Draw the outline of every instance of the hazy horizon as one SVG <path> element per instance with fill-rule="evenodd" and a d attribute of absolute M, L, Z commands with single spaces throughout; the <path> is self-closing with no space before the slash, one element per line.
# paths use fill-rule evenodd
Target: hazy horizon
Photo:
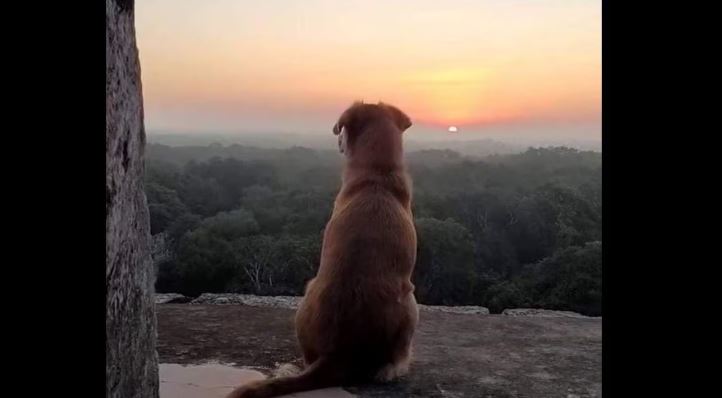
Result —
<path fill-rule="evenodd" d="M 451 150 L 468 156 L 484 156 L 495 153 L 500 154 L 517 153 L 522 152 L 531 147 L 566 147 L 602 152 L 602 144 L 600 140 L 579 138 L 538 138 L 538 139 L 513 136 L 496 138 L 484 136 L 451 134 L 442 132 L 422 135 L 416 134 L 406 134 L 404 148 L 407 153 L 426 149 Z M 282 149 L 301 147 L 319 150 L 330 150 L 337 151 L 337 137 L 330 133 L 306 132 L 308 133 L 278 131 L 272 132 L 220 132 L 188 133 L 152 130 L 147 132 L 147 143 L 174 146 L 207 146 L 217 144 L 225 146 L 240 145 L 248 147 Z"/>
<path fill-rule="evenodd" d="M 270 135 L 297 134 L 317 135 L 330 134 L 330 127 L 341 112 L 355 100 L 391 102 L 407 112 L 414 122 L 407 139 L 461 141 L 487 139 L 510 142 L 555 141 L 601 141 L 601 2 L 588 0 L 570 1 L 548 0 L 531 1 L 489 0 L 484 2 L 459 0 L 442 3 L 430 1 L 340 2 L 326 0 L 247 2 L 225 0 L 191 1 L 149 0 L 136 5 L 136 25 L 143 83 L 146 129 L 150 134 L 223 135 L 265 134 Z M 446 133 L 447 127 L 458 126 L 459 133 Z"/>

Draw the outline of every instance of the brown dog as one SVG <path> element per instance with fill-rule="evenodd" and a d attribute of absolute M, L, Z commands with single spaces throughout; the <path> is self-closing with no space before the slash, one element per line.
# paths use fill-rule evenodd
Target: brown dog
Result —
<path fill-rule="evenodd" d="M 336 199 L 332 216 L 325 229 L 320 266 L 316 277 L 307 284 L 305 296 L 296 315 L 296 331 L 307 368 L 298 375 L 255 382 L 239 387 L 228 398 L 259 398 L 346 384 L 352 384 L 374 380 L 388 381 L 408 372 L 412 337 L 419 317 L 411 277 L 415 262 L 417 239 L 411 211 L 411 184 L 403 166 L 402 133 L 412 125 L 410 119 L 396 107 L 381 103 L 376 105 L 357 102 L 344 112 L 333 129 L 334 134 L 339 135 L 339 147 L 347 159 L 342 179 L 342 187 Z"/>

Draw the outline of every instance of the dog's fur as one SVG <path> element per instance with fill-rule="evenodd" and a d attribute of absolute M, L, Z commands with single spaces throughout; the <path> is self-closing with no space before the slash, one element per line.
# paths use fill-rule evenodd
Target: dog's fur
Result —
<path fill-rule="evenodd" d="M 325 229 L 320 266 L 316 277 L 307 284 L 305 296 L 296 315 L 296 332 L 307 367 L 300 375 L 274 378 L 239 386 L 228 398 L 252 398 L 269 397 L 325 387 L 360 383 L 373 380 L 389 381 L 408 372 L 411 355 L 412 337 L 418 321 L 418 309 L 413 293 L 411 277 L 416 257 L 417 238 L 411 211 L 411 184 L 403 166 L 402 133 L 412 125 L 410 119 L 397 108 L 383 103 L 369 104 L 357 102 L 344 112 L 333 129 L 334 134 L 339 135 L 339 147 L 346 157 L 341 189 L 335 201 L 333 213 Z"/>

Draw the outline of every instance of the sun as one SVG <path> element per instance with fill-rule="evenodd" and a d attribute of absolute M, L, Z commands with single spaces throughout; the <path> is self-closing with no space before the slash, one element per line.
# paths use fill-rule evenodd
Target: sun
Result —
<path fill-rule="evenodd" d="M 456 126 L 449 126 L 448 131 L 452 133 L 454 133 L 458 132 L 458 130 Z"/>

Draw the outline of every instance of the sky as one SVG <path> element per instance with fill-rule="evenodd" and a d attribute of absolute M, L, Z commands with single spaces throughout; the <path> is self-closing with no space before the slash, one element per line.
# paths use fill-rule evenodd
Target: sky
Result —
<path fill-rule="evenodd" d="M 341 112 L 355 100 L 370 102 L 384 101 L 396 105 L 412 118 L 416 134 L 447 134 L 450 126 L 458 127 L 455 136 L 476 137 L 601 139 L 601 1 L 583 0 L 374 0 L 356 1 L 332 0 L 275 0 L 253 1 L 227 0 L 144 0 L 136 3 L 136 33 L 141 62 L 146 128 L 149 132 L 202 133 L 217 132 L 260 132 L 327 133 Z"/>

